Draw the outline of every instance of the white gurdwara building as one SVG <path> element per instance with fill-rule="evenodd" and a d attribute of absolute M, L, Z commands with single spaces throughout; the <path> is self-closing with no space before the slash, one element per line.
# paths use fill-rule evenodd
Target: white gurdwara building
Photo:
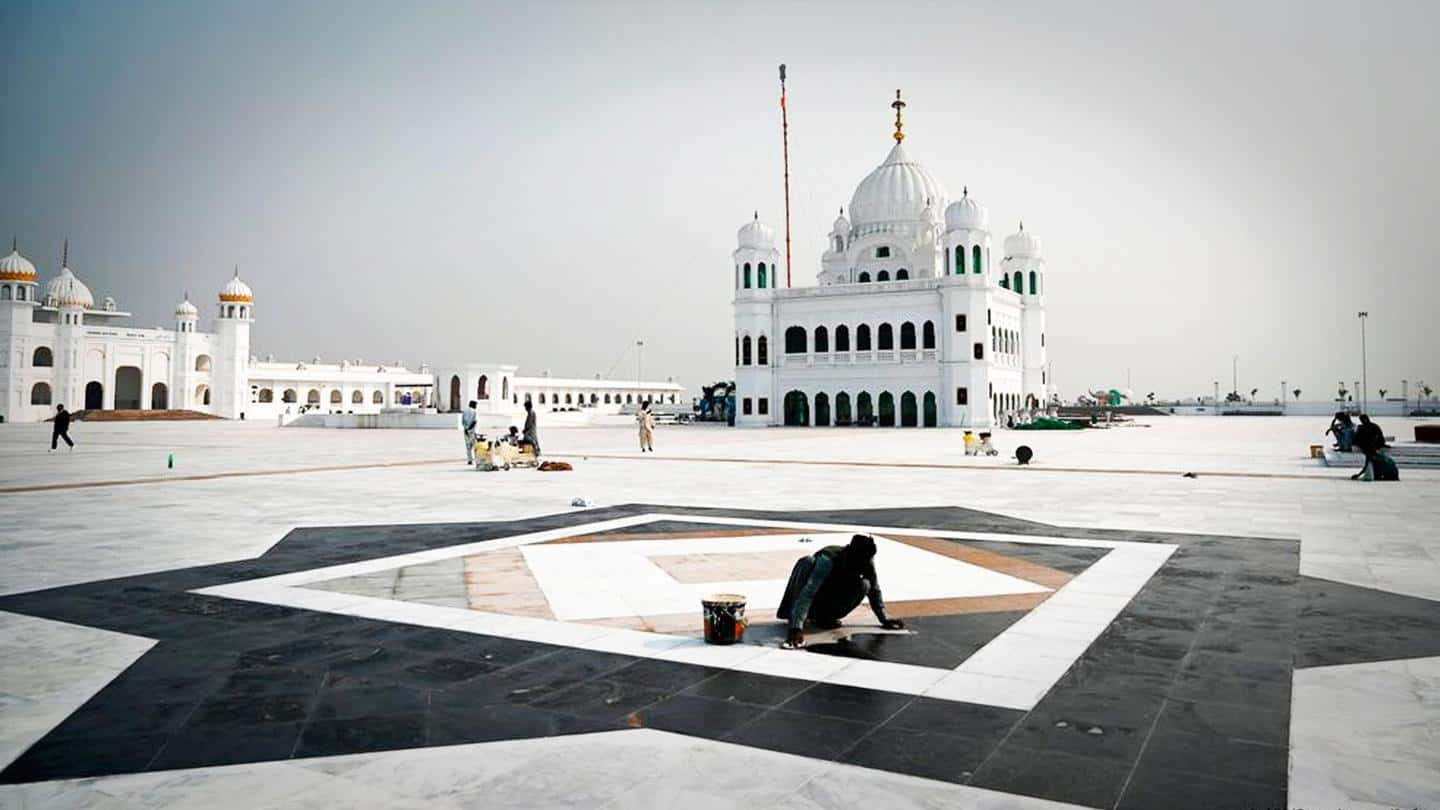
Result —
<path fill-rule="evenodd" d="M 1005 240 L 998 261 L 993 261 L 987 210 L 965 189 L 953 203 L 942 183 L 905 153 L 900 113 L 904 105 L 897 90 L 894 146 L 881 165 L 864 178 L 832 227 L 816 286 L 787 289 L 779 281 L 781 259 L 772 229 L 755 218 L 740 228 L 733 257 L 737 425 L 845 425 L 993 427 L 1003 421 L 1005 412 L 1042 405 L 1046 402 L 1045 267 L 1038 240 L 1022 226 Z"/>

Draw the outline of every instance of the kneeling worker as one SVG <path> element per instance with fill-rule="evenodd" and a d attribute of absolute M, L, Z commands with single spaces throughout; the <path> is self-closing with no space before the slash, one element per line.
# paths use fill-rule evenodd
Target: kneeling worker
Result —
<path fill-rule="evenodd" d="M 788 633 L 783 648 L 791 649 L 804 645 L 803 630 L 807 622 L 823 629 L 832 629 L 839 626 L 842 619 L 867 598 L 876 617 L 885 629 L 900 629 L 905 625 L 901 620 L 887 618 L 873 562 L 877 550 L 872 537 L 856 534 L 847 546 L 828 546 L 798 561 L 793 569 L 777 612 L 777 617 L 788 622 Z"/>

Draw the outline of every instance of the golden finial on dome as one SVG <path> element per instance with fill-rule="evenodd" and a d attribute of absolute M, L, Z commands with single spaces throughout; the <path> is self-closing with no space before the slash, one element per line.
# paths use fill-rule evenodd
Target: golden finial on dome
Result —
<path fill-rule="evenodd" d="M 903 100 L 901 94 L 901 90 L 897 88 L 895 101 L 890 105 L 896 112 L 894 138 L 898 145 L 903 140 L 905 136 L 903 132 L 902 111 L 906 104 Z"/>

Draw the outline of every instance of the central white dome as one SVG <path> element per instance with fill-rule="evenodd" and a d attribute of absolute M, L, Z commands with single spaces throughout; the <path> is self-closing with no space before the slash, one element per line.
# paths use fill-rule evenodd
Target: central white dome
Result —
<path fill-rule="evenodd" d="M 60 274 L 49 282 L 45 297 L 46 302 L 53 306 L 75 306 L 90 309 L 94 307 L 93 295 L 87 286 L 76 277 L 68 267 L 62 267 Z"/>
<path fill-rule="evenodd" d="M 850 218 L 856 227 L 872 224 L 895 222 L 919 222 L 928 202 L 933 210 L 944 211 L 948 198 L 948 193 L 942 184 L 921 165 L 909 159 L 901 144 L 897 143 L 882 164 L 870 173 L 856 188 L 849 207 Z"/>

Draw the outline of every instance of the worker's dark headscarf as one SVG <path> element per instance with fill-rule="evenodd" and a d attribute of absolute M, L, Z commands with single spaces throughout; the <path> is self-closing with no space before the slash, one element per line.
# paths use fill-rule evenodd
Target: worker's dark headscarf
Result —
<path fill-rule="evenodd" d="M 841 556 L 841 567 L 851 571 L 860 571 L 864 569 L 871 563 L 876 552 L 876 546 L 873 538 L 867 535 L 856 534 L 845 548 Z"/>

